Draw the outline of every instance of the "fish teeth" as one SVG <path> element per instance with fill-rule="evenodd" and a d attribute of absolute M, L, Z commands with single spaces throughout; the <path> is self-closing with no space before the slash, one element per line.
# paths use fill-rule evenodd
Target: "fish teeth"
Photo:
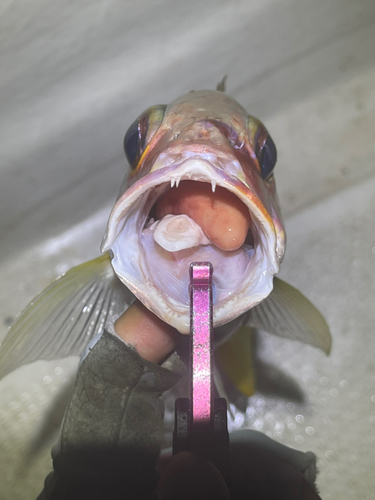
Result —
<path fill-rule="evenodd" d="M 171 178 L 171 188 L 173 188 L 176 181 L 176 179 L 172 177 Z"/>
<path fill-rule="evenodd" d="M 179 186 L 180 180 L 181 182 L 181 177 L 177 177 L 175 183 L 176 181 L 176 188 L 180 187 Z"/>
<path fill-rule="evenodd" d="M 214 193 L 216 189 L 216 181 L 211 179 L 211 185 L 213 194 Z"/>

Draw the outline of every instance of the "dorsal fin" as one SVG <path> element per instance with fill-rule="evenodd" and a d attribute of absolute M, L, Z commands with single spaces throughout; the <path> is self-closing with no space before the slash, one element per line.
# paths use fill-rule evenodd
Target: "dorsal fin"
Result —
<path fill-rule="evenodd" d="M 216 90 L 221 92 L 225 92 L 226 88 L 226 81 L 228 77 L 228 75 L 224 75 L 224 76 L 220 82 L 219 81 L 216 87 Z"/>

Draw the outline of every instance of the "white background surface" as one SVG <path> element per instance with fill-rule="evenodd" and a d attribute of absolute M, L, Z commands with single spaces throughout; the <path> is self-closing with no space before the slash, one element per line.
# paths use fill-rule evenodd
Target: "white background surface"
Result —
<path fill-rule="evenodd" d="M 375 488 L 375 342 L 374 338 L 375 258 L 375 167 L 375 3 L 371 0 L 202 1 L 46 1 L 8 0 L 0 4 L 0 299 L 1 337 L 6 333 L 6 325 L 34 295 L 67 268 L 97 255 L 107 216 L 126 168 L 121 143 L 128 124 L 149 105 L 168 102 L 191 89 L 212 88 L 228 73 L 227 92 L 265 123 L 277 145 L 279 157 L 276 175 L 280 200 L 287 226 L 288 248 L 281 276 L 299 288 L 321 308 L 331 326 L 334 342 L 330 358 L 310 348 L 262 334 L 257 354 L 264 380 L 245 413 L 238 412 L 233 427 L 244 425 L 261 430 L 282 442 L 303 450 L 312 449 L 318 456 L 318 483 L 323 499 L 372 499 Z M 0 499 L 34 499 L 50 466 L 49 452 L 63 407 L 64 390 L 77 362 L 71 359 L 55 363 L 38 363 L 10 376 L 0 383 Z M 283 373 L 296 390 L 284 391 L 274 383 Z"/>

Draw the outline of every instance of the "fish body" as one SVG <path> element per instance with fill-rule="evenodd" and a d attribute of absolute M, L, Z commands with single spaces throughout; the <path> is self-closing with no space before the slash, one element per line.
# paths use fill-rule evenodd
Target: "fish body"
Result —
<path fill-rule="evenodd" d="M 168 105 L 153 106 L 142 113 L 129 128 L 125 135 L 124 146 L 130 168 L 110 216 L 101 248 L 104 255 L 71 269 L 39 294 L 22 312 L 8 333 L 0 349 L 0 378 L 22 365 L 38 360 L 49 360 L 81 355 L 91 340 L 101 335 L 106 325 L 115 320 L 137 298 L 152 312 L 184 334 L 189 333 L 189 267 L 192 261 L 210 261 L 213 265 L 213 318 L 217 345 L 223 344 L 220 355 L 222 365 L 238 367 L 232 374 L 238 387 L 245 392 L 252 392 L 252 375 L 246 372 L 251 360 L 243 339 L 253 327 L 316 346 L 329 353 L 331 346 L 331 338 L 328 326 L 320 312 L 299 291 L 276 277 L 285 251 L 285 234 L 276 193 L 273 171 L 276 161 L 276 148 L 265 126 L 257 119 L 248 114 L 236 101 L 221 92 L 204 90 L 185 94 Z M 238 354 L 247 354 L 244 362 L 238 363 Z M 231 337 L 234 341 L 230 349 L 224 347 Z"/>
<path fill-rule="evenodd" d="M 273 288 L 273 277 L 278 271 L 285 249 L 285 234 L 280 212 L 272 170 L 276 162 L 276 149 L 264 125 L 245 111 L 236 101 L 221 92 L 205 90 L 191 92 L 180 97 L 167 106 L 156 106 L 145 110 L 129 129 L 124 143 L 131 169 L 123 185 L 122 191 L 111 213 L 101 251 L 111 251 L 113 269 L 122 282 L 154 313 L 182 333 L 189 333 L 188 267 L 192 261 L 211 261 L 214 267 L 214 326 L 218 327 L 237 318 L 267 297 Z M 209 203 L 216 203 L 215 194 L 224 189 L 241 202 L 248 215 L 248 231 L 242 244 L 237 248 L 226 248 L 226 241 L 218 246 L 212 239 L 202 245 L 200 237 L 180 250 L 175 251 L 164 248 L 154 239 L 155 207 L 163 203 L 163 198 L 169 198 L 172 204 L 188 190 L 190 196 L 199 198 L 200 193 L 208 189 L 213 193 Z M 215 216 L 211 224 L 202 228 L 203 236 L 215 232 L 215 225 L 219 225 L 216 232 L 220 241 L 220 232 L 236 229 L 221 226 Z M 198 223 L 200 219 L 199 208 L 190 210 Z M 228 210 L 224 203 L 223 211 Z"/>

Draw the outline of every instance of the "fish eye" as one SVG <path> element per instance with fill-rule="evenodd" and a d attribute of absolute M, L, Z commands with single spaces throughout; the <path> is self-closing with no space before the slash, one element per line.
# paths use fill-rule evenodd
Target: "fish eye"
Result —
<path fill-rule="evenodd" d="M 146 147 L 159 128 L 163 120 L 166 108 L 166 105 L 156 105 L 158 106 L 153 106 L 144 111 L 130 126 L 127 131 L 124 138 L 124 151 L 131 169 L 134 170 L 137 166 L 142 155 Z"/>
<path fill-rule="evenodd" d="M 131 168 L 134 169 L 137 163 L 139 146 L 140 139 L 139 120 L 137 119 L 128 129 L 125 135 L 124 140 L 124 149 L 126 157 Z"/>
<path fill-rule="evenodd" d="M 276 147 L 271 137 L 268 135 L 266 140 L 263 146 L 260 151 L 258 158 L 262 179 L 265 180 L 269 179 L 271 175 L 277 160 L 277 154 Z"/>

